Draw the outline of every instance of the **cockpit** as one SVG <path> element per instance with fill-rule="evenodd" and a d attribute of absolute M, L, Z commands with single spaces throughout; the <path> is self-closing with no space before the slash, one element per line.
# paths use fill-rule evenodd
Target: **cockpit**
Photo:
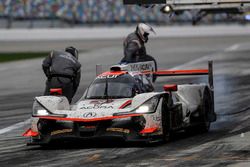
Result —
<path fill-rule="evenodd" d="M 89 87 L 85 93 L 85 99 L 105 99 L 110 98 L 108 99 L 116 98 L 114 99 L 121 98 L 131 98 L 140 93 L 149 92 L 146 90 L 147 86 L 143 84 L 143 78 L 139 76 L 133 76 L 128 73 L 122 73 L 118 74 L 114 73 L 110 73 L 110 74 L 101 75 L 96 78 Z"/>
<path fill-rule="evenodd" d="M 141 93 L 140 87 L 139 86 L 135 79 L 130 75 L 127 73 L 123 74 L 116 75 L 116 74 L 105 75 L 101 75 L 97 77 L 89 87 L 86 93 L 85 98 L 88 99 L 96 99 L 115 98 L 130 98 L 134 97 L 137 93 Z"/>

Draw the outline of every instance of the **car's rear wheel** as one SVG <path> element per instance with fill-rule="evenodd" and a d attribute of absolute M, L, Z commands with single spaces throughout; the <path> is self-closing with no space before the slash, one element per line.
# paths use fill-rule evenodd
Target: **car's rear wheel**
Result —
<path fill-rule="evenodd" d="M 209 114 L 212 112 L 212 101 L 211 96 L 208 90 L 209 89 L 205 89 L 202 101 L 202 106 L 200 114 L 200 124 L 198 126 L 198 130 L 201 132 L 208 132 L 210 128 Z"/>
<path fill-rule="evenodd" d="M 202 133 L 208 132 L 210 128 L 209 114 L 211 113 L 213 109 L 212 108 L 212 99 L 210 94 L 208 88 L 206 88 L 203 93 L 202 103 L 201 104 L 199 111 L 199 116 L 197 117 L 195 117 L 191 115 L 190 122 L 191 120 L 191 126 L 186 128 L 185 130 L 186 132 L 191 134 Z"/>
<path fill-rule="evenodd" d="M 170 129 L 171 131 L 170 127 L 171 117 L 169 109 L 168 111 L 167 98 L 165 97 L 163 97 L 162 108 L 161 117 L 162 115 L 162 133 L 163 131 L 162 137 L 162 141 L 165 143 L 169 141 L 170 139 Z"/>

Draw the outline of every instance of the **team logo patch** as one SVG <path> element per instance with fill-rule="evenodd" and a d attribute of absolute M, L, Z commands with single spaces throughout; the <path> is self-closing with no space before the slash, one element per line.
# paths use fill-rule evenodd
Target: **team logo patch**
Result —
<path fill-rule="evenodd" d="M 83 105 L 80 109 L 90 110 L 91 109 L 113 109 L 114 108 L 112 104 L 106 104 L 109 103 L 110 103 L 112 102 L 107 102 L 107 103 L 105 102 L 104 103 L 99 101 L 93 101 L 89 103 L 92 105 L 87 105 L 83 104 Z"/>
<path fill-rule="evenodd" d="M 97 114 L 93 112 L 86 112 L 88 113 L 84 113 L 83 116 L 85 118 L 92 118 L 96 116 Z"/>

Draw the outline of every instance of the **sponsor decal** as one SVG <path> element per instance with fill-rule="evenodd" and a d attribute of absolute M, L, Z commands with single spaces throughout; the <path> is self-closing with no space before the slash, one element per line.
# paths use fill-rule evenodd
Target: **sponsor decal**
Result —
<path fill-rule="evenodd" d="M 117 128 L 107 128 L 106 131 L 113 132 L 117 132 L 126 133 L 126 134 L 130 133 L 130 130 L 129 129 Z"/>
<path fill-rule="evenodd" d="M 131 70 L 134 71 L 153 71 L 154 67 L 153 68 L 152 64 L 132 64 L 131 66 Z"/>
<path fill-rule="evenodd" d="M 79 109 L 86 109 L 84 110 L 91 109 L 113 109 L 113 106 L 109 105 L 101 104 L 96 103 L 96 104 L 89 106 L 85 106 L 83 103 L 83 106 Z"/>
<path fill-rule="evenodd" d="M 96 116 L 97 114 L 93 112 L 86 112 L 88 113 L 84 113 L 83 116 L 83 117 L 87 118 L 91 118 Z"/>
<path fill-rule="evenodd" d="M 118 77 L 119 75 L 112 74 L 110 75 L 101 75 L 96 78 L 99 79 L 107 79 L 105 78 L 109 79 L 113 79 Z"/>
<path fill-rule="evenodd" d="M 95 129 L 97 127 L 95 126 L 82 126 L 79 128 L 84 129 Z"/>
<path fill-rule="evenodd" d="M 63 129 L 61 130 L 52 131 L 51 133 L 51 136 L 60 134 L 65 133 L 69 133 L 73 131 L 72 129 Z"/>

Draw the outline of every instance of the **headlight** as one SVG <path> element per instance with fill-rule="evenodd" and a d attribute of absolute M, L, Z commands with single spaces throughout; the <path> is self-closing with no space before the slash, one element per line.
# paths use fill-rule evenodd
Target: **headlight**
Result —
<path fill-rule="evenodd" d="M 54 114 L 49 111 L 45 108 L 40 105 L 36 100 L 33 105 L 32 113 L 33 112 L 32 116 L 36 117 L 43 116 L 57 117 L 61 117 L 63 118 L 67 116 L 66 114 Z"/>
<path fill-rule="evenodd" d="M 156 108 L 157 108 L 158 102 L 159 101 L 158 97 L 154 97 L 148 100 L 143 104 L 136 109 L 135 112 L 141 114 L 147 113 L 151 113 L 155 112 Z"/>
<path fill-rule="evenodd" d="M 44 116 L 46 116 L 50 114 L 46 111 L 48 110 L 42 109 L 38 110 L 37 111 L 37 115 Z"/>
<path fill-rule="evenodd" d="M 50 115 L 50 112 L 48 111 L 39 104 L 36 102 L 34 102 L 33 107 L 33 115 L 36 116 L 46 116 Z"/>
<path fill-rule="evenodd" d="M 145 113 L 149 112 L 149 108 L 151 107 L 144 105 L 141 106 L 137 109 L 134 111 L 137 113 Z"/>

